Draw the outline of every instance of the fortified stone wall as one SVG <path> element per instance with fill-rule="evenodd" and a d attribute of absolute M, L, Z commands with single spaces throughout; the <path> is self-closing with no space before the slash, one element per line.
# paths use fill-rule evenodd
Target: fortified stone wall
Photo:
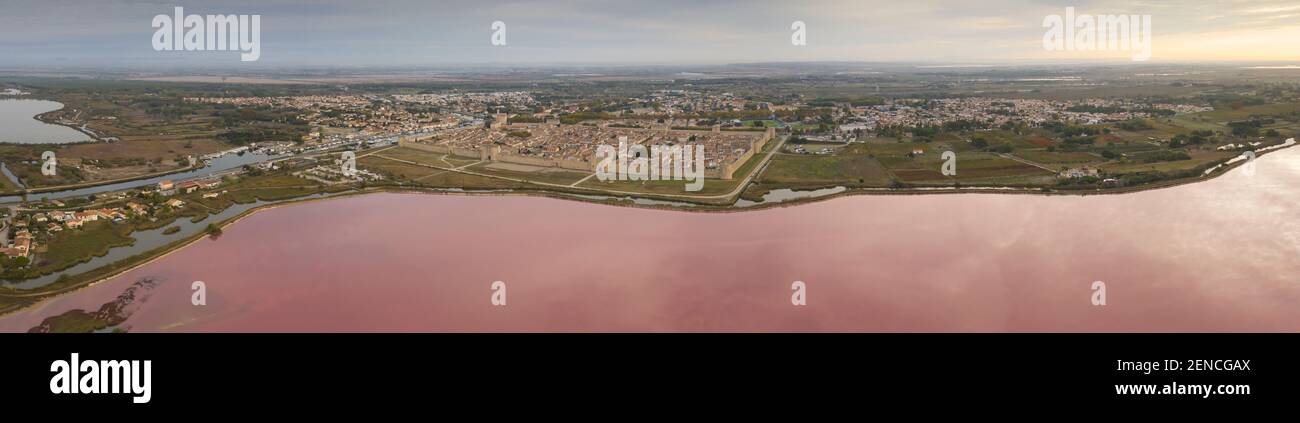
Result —
<path fill-rule="evenodd" d="M 565 159 L 544 158 L 523 156 L 505 153 L 501 153 L 494 159 L 497 161 L 519 164 L 543 167 L 555 167 L 586 172 L 595 170 L 595 163 L 590 163 L 586 161 Z"/>
<path fill-rule="evenodd" d="M 476 157 L 484 161 L 498 161 L 510 163 L 543 167 L 555 167 L 579 171 L 594 171 L 597 164 L 595 160 L 560 159 L 531 157 L 512 154 L 502 152 L 500 146 L 486 146 L 475 149 L 458 148 L 415 142 L 431 139 L 431 136 L 417 139 L 403 137 L 398 140 L 400 146 L 441 154 L 448 154 L 466 157 Z M 749 149 L 735 161 L 722 165 L 715 169 L 705 169 L 704 176 L 708 178 L 730 180 L 740 168 L 758 152 L 762 150 L 769 141 L 775 137 L 775 128 L 768 128 L 758 140 L 752 143 Z"/>
<path fill-rule="evenodd" d="M 763 136 L 753 143 L 748 150 L 735 161 L 721 166 L 718 170 L 718 178 L 728 180 L 733 179 L 735 173 L 756 154 L 764 148 L 767 142 L 775 137 L 775 128 L 767 128 Z"/>

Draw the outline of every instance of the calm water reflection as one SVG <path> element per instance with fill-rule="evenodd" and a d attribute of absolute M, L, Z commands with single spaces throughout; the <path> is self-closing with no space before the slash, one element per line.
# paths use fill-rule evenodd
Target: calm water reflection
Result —
<path fill-rule="evenodd" d="M 1215 180 L 1150 192 L 1090 197 L 977 194 L 845 197 L 801 206 L 727 214 L 688 213 L 613 207 L 544 198 L 381 194 L 321 201 L 258 213 L 227 229 L 221 239 L 203 241 L 135 271 L 0 319 L 0 330 L 19 331 L 73 308 L 95 309 L 141 278 L 155 277 L 163 281 L 125 324 L 133 331 L 1297 331 L 1300 327 L 1300 150 L 1289 149 L 1262 157 L 1253 177 L 1237 169 Z M 790 284 L 797 279 L 808 283 L 808 306 L 790 306 Z M 508 306 L 492 307 L 489 286 L 495 279 L 508 283 Z M 1092 281 L 1106 281 L 1109 305 L 1095 308 L 1089 301 Z M 208 306 L 190 306 L 190 282 L 207 282 Z"/>
<path fill-rule="evenodd" d="M 19 100 L 9 99 L 0 99 L 0 142 L 11 143 L 63 143 L 89 141 L 90 137 L 79 131 L 65 126 L 49 124 L 33 119 L 36 115 L 47 112 L 57 110 L 64 106 L 60 103 L 51 101 L 23 99 Z"/>

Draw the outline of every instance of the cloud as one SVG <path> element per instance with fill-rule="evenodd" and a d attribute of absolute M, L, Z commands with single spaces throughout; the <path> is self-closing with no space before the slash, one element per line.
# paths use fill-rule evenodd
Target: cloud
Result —
<path fill-rule="evenodd" d="M 505 1 L 323 0 L 145 1 L 141 0 L 63 1 L 16 0 L 6 2 L 0 17 L 0 51 L 6 64 L 34 66 L 51 63 L 152 63 L 164 54 L 150 49 L 151 17 L 182 5 L 187 13 L 262 14 L 264 57 L 257 65 L 409 65 L 413 64 L 614 62 L 715 63 L 815 60 L 837 61 L 870 60 L 945 62 L 987 62 L 1052 57 L 1041 49 L 1043 16 L 1063 13 L 1068 4 L 1088 14 L 1150 14 L 1154 19 L 1157 61 L 1165 54 L 1185 60 L 1218 60 L 1244 56 L 1261 59 L 1295 59 L 1294 48 L 1273 37 L 1294 35 L 1294 18 L 1300 15 L 1300 5 L 1285 1 L 1209 2 L 1187 0 L 1162 2 L 1107 0 L 1079 1 L 952 0 L 915 2 L 842 0 L 783 1 L 779 0 L 666 0 L 643 2 L 576 0 Z M 502 49 L 489 46 L 490 22 L 506 21 L 510 43 Z M 807 22 L 808 46 L 796 48 L 789 43 L 791 21 Z M 222 63 L 224 58 L 197 54 L 166 56 L 165 63 Z"/>

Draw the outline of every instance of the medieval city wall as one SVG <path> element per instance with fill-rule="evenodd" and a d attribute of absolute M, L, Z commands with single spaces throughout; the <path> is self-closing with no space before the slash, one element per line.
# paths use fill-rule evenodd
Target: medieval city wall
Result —
<path fill-rule="evenodd" d="M 412 139 L 404 137 L 398 140 L 400 146 L 441 154 L 448 154 L 466 157 L 475 157 L 485 161 L 499 161 L 509 163 L 542 167 L 556 167 L 564 169 L 587 172 L 595 170 L 597 162 L 573 159 L 559 159 L 532 157 L 506 153 L 501 152 L 500 146 L 487 146 L 476 149 L 459 148 L 416 142 Z M 775 132 L 773 128 L 769 128 L 746 152 L 733 162 L 721 165 L 715 169 L 704 169 L 705 178 L 731 180 L 739 169 L 758 152 L 764 148 L 767 142 L 774 138 Z"/>

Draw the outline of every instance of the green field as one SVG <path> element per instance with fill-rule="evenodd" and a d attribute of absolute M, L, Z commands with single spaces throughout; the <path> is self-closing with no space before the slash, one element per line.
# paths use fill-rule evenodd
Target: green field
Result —
<path fill-rule="evenodd" d="M 748 120 L 742 121 L 742 127 L 758 127 L 760 126 L 765 128 L 770 127 L 779 127 L 780 123 L 775 120 L 767 119 L 760 120 Z"/>
<path fill-rule="evenodd" d="M 890 180 L 888 171 L 877 161 L 862 154 L 835 156 L 798 155 L 782 154 L 774 157 L 772 162 L 759 178 L 759 182 L 766 184 L 774 184 L 795 186 L 802 185 L 854 185 L 883 187 L 888 185 Z"/>
<path fill-rule="evenodd" d="M 86 223 L 81 229 L 71 229 L 58 232 L 51 237 L 44 252 L 38 252 L 38 258 L 32 270 L 41 273 L 48 273 L 64 269 L 95 256 L 106 254 L 113 247 L 132 244 L 135 240 L 128 235 L 132 228 L 126 224 L 117 224 L 107 221 L 102 220 Z"/>

